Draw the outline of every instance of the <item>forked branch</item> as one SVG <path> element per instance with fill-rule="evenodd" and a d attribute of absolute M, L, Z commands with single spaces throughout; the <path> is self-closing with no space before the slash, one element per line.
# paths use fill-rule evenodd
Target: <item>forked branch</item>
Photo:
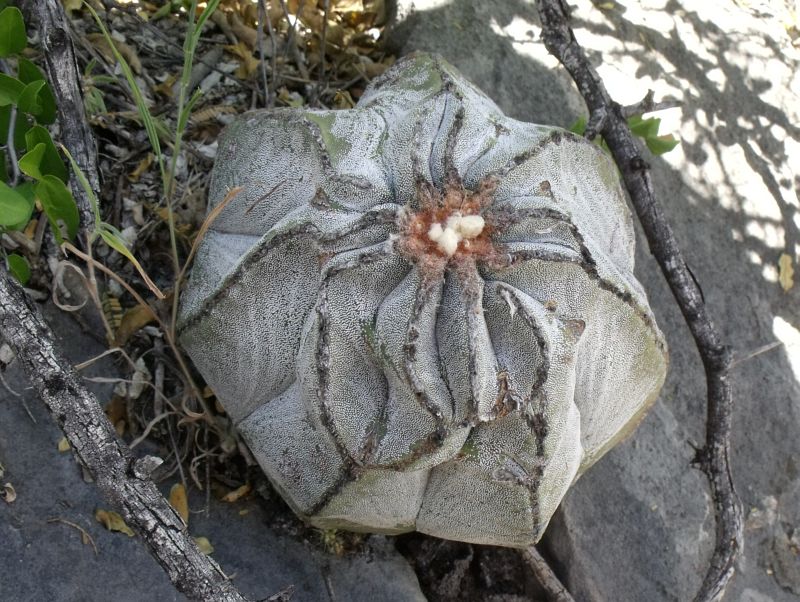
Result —
<path fill-rule="evenodd" d="M 655 195 L 649 168 L 627 124 L 625 109 L 612 100 L 600 77 L 590 63 L 574 35 L 569 23 L 569 10 L 564 0 L 538 0 L 538 8 L 543 30 L 543 40 L 548 50 L 569 71 L 589 109 L 591 123 L 600 123 L 597 133 L 603 136 L 621 173 L 625 186 L 643 229 L 651 251 L 659 264 L 686 321 L 702 359 L 707 380 L 707 415 L 705 444 L 696 452 L 695 463 L 708 477 L 715 509 L 716 540 L 708 571 L 695 600 L 699 602 L 720 600 L 735 570 L 735 563 L 743 544 L 743 527 L 741 503 L 734 489 L 729 462 L 730 437 L 733 402 L 730 384 L 731 351 L 722 341 L 710 318 L 700 290 L 688 269 L 672 230 Z"/>

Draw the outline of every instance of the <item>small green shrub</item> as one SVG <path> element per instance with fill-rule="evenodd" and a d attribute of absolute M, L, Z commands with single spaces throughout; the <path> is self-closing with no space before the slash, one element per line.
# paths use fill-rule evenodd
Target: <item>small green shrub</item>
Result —
<path fill-rule="evenodd" d="M 59 244 L 74 237 L 78 230 L 79 220 L 77 205 L 67 185 L 69 176 L 68 171 L 46 127 L 55 121 L 57 108 L 55 97 L 43 74 L 36 65 L 21 55 L 27 46 L 27 35 L 22 14 L 16 7 L 4 7 L 0 13 L 0 55 L 4 72 L 0 74 L 0 232 L 25 229 L 32 217 L 38 200 L 42 211 L 50 223 L 54 234 Z M 26 258 L 16 253 L 8 254 L 2 250 L 8 270 L 24 285 L 30 277 L 30 267 Z M 16 66 L 16 72 L 10 67 L 13 62 Z"/>

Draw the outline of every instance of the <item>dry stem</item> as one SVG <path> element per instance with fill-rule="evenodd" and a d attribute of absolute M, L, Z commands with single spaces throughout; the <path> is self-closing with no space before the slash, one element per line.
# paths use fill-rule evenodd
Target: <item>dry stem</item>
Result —
<path fill-rule="evenodd" d="M 612 100 L 602 81 L 578 43 L 569 24 L 569 10 L 564 0 L 539 0 L 538 5 L 545 45 L 570 73 L 586 103 L 590 113 L 589 121 L 604 138 L 621 173 L 632 203 L 642 226 L 651 251 L 659 264 L 688 325 L 702 359 L 707 378 L 707 409 L 706 440 L 703 447 L 697 450 L 694 463 L 701 468 L 709 480 L 716 518 L 716 541 L 709 568 L 695 600 L 701 602 L 721 599 L 734 572 L 736 559 L 743 546 L 743 527 L 741 503 L 734 488 L 729 461 L 731 421 L 733 402 L 729 378 L 732 355 L 730 350 L 722 341 L 710 318 L 699 287 L 689 272 L 671 228 L 655 195 L 648 164 L 644 160 L 627 124 L 623 108 Z"/>
<path fill-rule="evenodd" d="M 151 553 L 168 574 L 176 588 L 191 599 L 242 602 L 246 600 L 236 589 L 215 562 L 200 551 L 188 533 L 182 520 L 161 494 L 150 478 L 150 472 L 162 462 L 154 457 L 137 458 L 117 436 L 97 400 L 83 385 L 74 371 L 55 349 L 53 334 L 36 307 L 4 268 L 0 273 L 0 335 L 16 349 L 18 358 L 30 382 L 67 438 L 77 458 L 93 477 L 98 488 L 109 503 L 120 510 L 126 521 L 147 545 Z"/>

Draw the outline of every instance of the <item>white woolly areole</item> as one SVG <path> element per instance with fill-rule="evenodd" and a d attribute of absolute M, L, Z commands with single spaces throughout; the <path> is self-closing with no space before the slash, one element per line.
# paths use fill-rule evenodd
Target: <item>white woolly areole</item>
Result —
<path fill-rule="evenodd" d="M 428 237 L 438 245 L 439 249 L 449 257 L 452 257 L 457 249 L 458 245 L 462 240 L 475 238 L 482 233 L 485 223 L 484 219 L 479 215 L 471 215 L 463 216 L 459 213 L 455 213 L 448 218 L 444 228 L 441 223 L 433 223 L 428 232 Z"/>

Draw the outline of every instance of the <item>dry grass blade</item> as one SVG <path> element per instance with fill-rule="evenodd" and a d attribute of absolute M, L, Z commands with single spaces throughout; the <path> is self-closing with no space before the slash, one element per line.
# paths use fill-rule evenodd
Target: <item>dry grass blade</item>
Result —
<path fill-rule="evenodd" d="M 62 246 L 63 251 L 73 254 L 84 260 L 87 264 L 91 264 L 96 268 L 112 278 L 122 286 L 126 291 L 132 295 L 136 302 L 143 306 L 152 310 L 149 304 L 122 278 L 113 271 L 92 257 L 82 252 L 69 242 L 65 242 Z M 160 326 L 164 326 L 157 313 L 154 313 Z"/>
<path fill-rule="evenodd" d="M 157 311 L 152 311 L 159 326 L 164 333 L 168 344 L 180 367 L 182 373 L 194 396 L 203 408 L 203 413 L 191 412 L 192 418 L 202 418 L 208 421 L 212 421 L 212 413 L 193 378 L 190 370 L 182 353 L 176 343 L 171 331 L 160 317 Z M 108 275 L 121 285 L 139 304 L 152 310 L 147 302 L 123 279 L 114 272 L 88 255 L 79 250 L 70 243 L 66 242 L 61 247 L 66 251 L 71 252 L 87 262 L 92 262 L 96 268 Z"/>
<path fill-rule="evenodd" d="M 197 251 L 199 246 L 208 230 L 217 218 L 225 208 L 243 189 L 242 187 L 235 187 L 228 192 L 222 202 L 213 209 L 207 216 L 201 226 L 194 240 L 189 254 L 177 278 L 177 282 L 181 282 Z"/>
<path fill-rule="evenodd" d="M 92 546 L 95 556 L 98 556 L 98 549 L 91 535 L 81 526 L 73 522 L 60 518 L 56 517 L 47 520 L 48 523 L 60 523 L 72 527 L 80 532 L 82 541 L 85 544 L 89 544 Z"/>

